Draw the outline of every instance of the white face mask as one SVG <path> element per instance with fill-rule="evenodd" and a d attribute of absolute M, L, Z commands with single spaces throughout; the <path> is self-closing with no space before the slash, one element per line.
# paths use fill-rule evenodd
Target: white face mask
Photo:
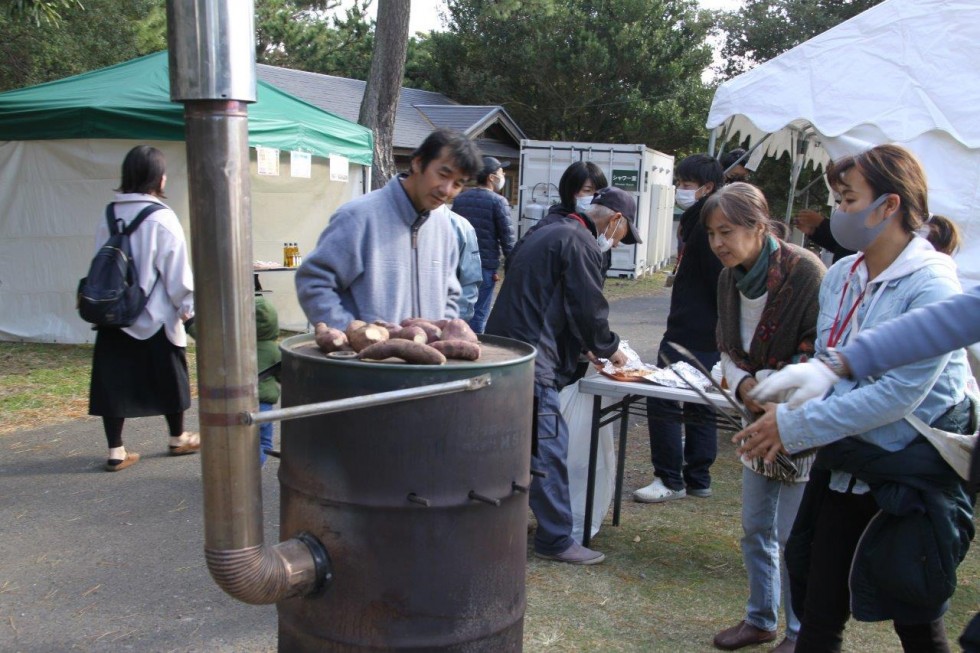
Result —
<path fill-rule="evenodd" d="M 497 191 L 501 191 L 504 187 L 506 182 L 505 176 L 500 175 L 495 183 L 495 187 Z"/>
<path fill-rule="evenodd" d="M 576 199 L 576 208 L 578 213 L 584 213 L 588 210 L 592 203 L 592 196 L 584 196 Z"/>
<path fill-rule="evenodd" d="M 697 189 L 681 189 L 679 188 L 675 190 L 675 201 L 678 206 L 685 210 L 694 205 L 697 201 L 696 195 L 700 187 Z"/>
<path fill-rule="evenodd" d="M 612 226 L 612 221 L 606 228 L 602 234 L 597 237 L 597 243 L 601 252 L 604 253 L 610 250 L 613 246 L 613 242 L 606 236 L 606 232 L 609 230 L 609 226 Z M 615 228 L 614 231 L 615 234 Z"/>

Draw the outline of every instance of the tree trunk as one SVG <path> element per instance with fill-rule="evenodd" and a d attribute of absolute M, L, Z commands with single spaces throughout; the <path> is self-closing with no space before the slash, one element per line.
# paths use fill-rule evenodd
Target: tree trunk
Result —
<path fill-rule="evenodd" d="M 410 0 L 379 0 L 371 69 L 360 108 L 358 122 L 374 132 L 374 148 L 372 178 L 372 188 L 377 189 L 385 185 L 396 173 L 393 152 L 393 134 L 397 107 L 404 73 L 407 51 L 410 9 Z"/>

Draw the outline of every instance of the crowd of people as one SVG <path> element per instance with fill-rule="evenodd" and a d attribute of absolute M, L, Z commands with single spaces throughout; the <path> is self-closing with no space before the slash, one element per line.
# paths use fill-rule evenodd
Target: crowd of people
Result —
<path fill-rule="evenodd" d="M 806 210 L 793 225 L 834 256 L 829 270 L 811 250 L 787 242 L 787 226 L 771 218 L 765 195 L 748 180 L 745 150 L 735 150 L 721 160 L 702 153 L 678 161 L 674 173 L 676 203 L 681 210 L 669 313 L 660 351 L 668 359 L 715 367 L 752 419 L 732 438 L 741 459 L 741 545 L 749 594 L 741 620 L 713 637 L 716 648 L 730 650 L 777 640 L 782 610 L 783 636 L 776 651 L 840 651 L 847 620 L 891 620 L 905 651 L 950 651 L 942 619 L 956 584 L 955 572 L 973 537 L 973 507 L 980 468 L 971 480 L 954 470 L 922 430 L 964 435 L 976 432 L 978 403 L 963 347 L 976 341 L 977 289 L 962 293 L 952 258 L 959 236 L 953 221 L 929 213 L 925 173 L 913 154 L 898 146 L 884 145 L 833 162 L 825 174 L 838 205 L 829 218 Z M 528 500 L 537 522 L 532 550 L 539 558 L 578 565 L 600 564 L 606 556 L 573 540 L 567 465 L 569 435 L 557 394 L 601 358 L 621 367 L 627 359 L 610 324 L 603 286 L 613 246 L 641 243 L 634 195 L 609 185 L 599 166 L 576 161 L 560 177 L 558 203 L 518 241 L 503 196 L 506 162 L 480 154 L 472 140 L 442 128 L 429 135 L 411 157 L 409 169 L 378 190 L 341 205 L 296 273 L 297 296 L 310 322 L 344 329 L 353 319 L 398 321 L 410 317 L 467 319 L 476 332 L 523 340 L 535 346 L 534 397 L 536 436 L 532 467 L 546 473 L 533 479 Z M 197 435 L 183 431 L 183 412 L 189 406 L 184 324 L 193 321 L 193 284 L 180 223 L 165 204 L 136 233 L 134 255 L 147 270 L 141 281 L 149 297 L 145 313 L 131 328 L 99 330 L 94 356 L 90 413 L 102 416 L 109 447 L 107 470 L 120 470 L 139 460 L 121 444 L 125 417 L 166 415 L 174 455 L 197 451 Z M 718 435 L 705 406 L 649 399 L 647 409 L 653 480 L 633 493 L 636 502 L 653 503 L 712 496 L 711 467 L 718 453 Z M 148 204 L 161 203 L 166 179 L 162 154 L 144 146 L 127 155 L 114 211 L 124 223 Z M 267 339 L 275 316 L 264 307 L 257 317 Z M 969 651 L 980 639 L 980 622 L 960 640 Z M 266 388 L 263 403 L 276 402 L 279 388 Z M 791 457 L 792 469 L 775 464 L 777 454 Z M 155 386 L 146 386 L 146 368 L 154 369 Z M 507 272 L 494 300 L 502 262 Z"/>

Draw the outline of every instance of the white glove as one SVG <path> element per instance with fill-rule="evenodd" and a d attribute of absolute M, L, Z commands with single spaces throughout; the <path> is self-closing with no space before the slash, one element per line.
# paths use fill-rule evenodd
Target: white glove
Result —
<path fill-rule="evenodd" d="M 811 399 L 823 397 L 840 379 L 828 366 L 816 360 L 811 360 L 805 363 L 789 365 L 762 381 L 748 393 L 757 402 L 784 400 L 791 408 L 795 408 Z"/>

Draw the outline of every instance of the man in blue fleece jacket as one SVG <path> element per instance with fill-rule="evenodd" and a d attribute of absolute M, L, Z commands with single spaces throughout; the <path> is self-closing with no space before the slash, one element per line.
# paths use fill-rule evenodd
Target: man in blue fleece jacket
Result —
<path fill-rule="evenodd" d="M 478 150 L 470 140 L 458 132 L 440 129 L 432 132 L 412 155 L 409 173 L 392 178 L 385 187 L 344 204 L 334 213 L 316 246 L 297 271 L 296 284 L 298 299 L 311 324 L 323 323 L 342 330 L 354 319 L 369 321 L 381 319 L 396 322 L 408 317 L 436 319 L 457 317 L 460 285 L 456 275 L 459 255 L 456 233 L 446 213 L 432 211 L 451 201 L 462 189 L 465 182 L 477 172 L 481 163 Z"/>

